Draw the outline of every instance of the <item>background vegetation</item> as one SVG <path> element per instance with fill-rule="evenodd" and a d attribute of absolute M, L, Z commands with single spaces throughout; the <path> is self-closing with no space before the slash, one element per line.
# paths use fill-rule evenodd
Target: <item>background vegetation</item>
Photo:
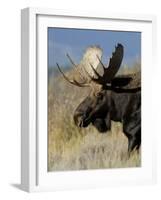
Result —
<path fill-rule="evenodd" d="M 137 167 L 141 166 L 141 153 L 134 152 L 129 158 L 127 152 L 127 148 L 128 142 L 126 137 L 122 131 L 122 126 L 120 123 L 112 122 L 112 127 L 111 131 L 103 134 L 98 132 L 92 125 L 86 128 L 79 128 L 75 126 L 73 119 L 73 115 L 74 111 L 79 104 L 89 93 L 88 89 L 75 87 L 66 82 L 58 72 L 54 68 L 49 70 L 48 87 L 48 170 L 51 171 L 74 170 L 95 169 L 114 168 Z M 133 73 L 140 70 L 140 62 L 135 62 L 133 67 L 123 66 L 119 72 L 120 74 Z M 68 68 L 69 70 L 66 72 L 69 76 L 74 72 Z"/>

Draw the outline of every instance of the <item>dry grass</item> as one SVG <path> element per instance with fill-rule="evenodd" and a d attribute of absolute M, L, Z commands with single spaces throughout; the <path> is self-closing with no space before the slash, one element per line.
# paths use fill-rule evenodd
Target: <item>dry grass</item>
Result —
<path fill-rule="evenodd" d="M 73 121 L 73 113 L 75 109 L 84 98 L 88 95 L 89 91 L 83 88 L 83 89 L 75 87 L 65 82 L 65 81 L 61 76 L 55 77 L 51 76 L 49 80 L 48 89 L 48 170 L 52 171 L 73 170 L 88 169 L 113 168 L 134 167 L 139 167 L 141 164 L 141 157 L 140 153 L 135 152 L 128 158 L 127 151 L 127 139 L 124 135 L 122 131 L 122 125 L 119 123 L 112 123 L 112 130 L 104 134 L 99 133 L 91 124 L 88 128 L 81 128 L 76 127 Z M 136 68 L 132 68 L 133 71 L 136 71 Z"/>

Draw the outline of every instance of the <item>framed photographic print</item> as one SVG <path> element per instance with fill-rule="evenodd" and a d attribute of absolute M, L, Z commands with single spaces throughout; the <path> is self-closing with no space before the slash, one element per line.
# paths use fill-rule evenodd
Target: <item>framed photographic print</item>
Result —
<path fill-rule="evenodd" d="M 155 67 L 155 16 L 144 16 L 102 13 L 71 12 L 48 9 L 27 8 L 22 10 L 21 23 L 21 38 L 22 50 L 21 63 L 22 67 L 21 76 L 22 85 L 21 90 L 22 95 L 21 104 L 22 117 L 21 128 L 22 135 L 21 146 L 21 187 L 27 191 L 50 191 L 66 189 L 106 187 L 111 185 L 142 184 L 154 183 L 156 178 L 155 159 L 155 133 L 151 134 L 153 130 L 152 124 L 153 120 L 151 96 L 149 92 L 151 88 L 152 67 Z"/>

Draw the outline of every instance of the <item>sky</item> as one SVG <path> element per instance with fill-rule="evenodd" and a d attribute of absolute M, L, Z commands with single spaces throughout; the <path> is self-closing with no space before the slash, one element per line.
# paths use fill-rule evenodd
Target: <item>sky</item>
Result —
<path fill-rule="evenodd" d="M 77 65 L 80 61 L 86 48 L 92 45 L 99 45 L 103 50 L 103 57 L 102 59 L 105 65 L 108 63 L 108 60 L 111 56 L 114 50 L 117 43 L 121 43 L 124 47 L 124 55 L 122 63 L 131 66 L 136 60 L 140 60 L 141 56 L 141 33 L 139 32 L 112 31 L 104 30 L 89 30 L 85 29 L 53 28 L 48 28 L 48 67 L 55 67 L 57 61 L 60 66 L 66 66 L 70 64 L 68 58 L 67 60 L 66 54 L 68 53 Z"/>

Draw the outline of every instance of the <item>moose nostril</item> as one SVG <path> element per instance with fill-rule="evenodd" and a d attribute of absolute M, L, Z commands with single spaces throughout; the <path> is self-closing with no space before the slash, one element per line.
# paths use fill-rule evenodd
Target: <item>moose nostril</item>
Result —
<path fill-rule="evenodd" d="M 79 128 L 80 127 L 83 127 L 83 121 L 81 119 L 78 123 Z"/>
<path fill-rule="evenodd" d="M 74 116 L 74 121 L 76 126 L 81 127 L 82 127 L 83 122 L 82 117 L 78 116 Z"/>
<path fill-rule="evenodd" d="M 80 116 L 80 112 L 79 115 L 74 115 L 74 121 L 76 126 L 81 127 L 87 127 L 88 126 L 90 122 L 88 118 L 86 113 L 81 113 L 81 114 Z"/>
<path fill-rule="evenodd" d="M 78 120 L 77 123 L 79 127 L 83 127 L 84 125 L 84 117 L 80 117 L 76 120 Z"/>

